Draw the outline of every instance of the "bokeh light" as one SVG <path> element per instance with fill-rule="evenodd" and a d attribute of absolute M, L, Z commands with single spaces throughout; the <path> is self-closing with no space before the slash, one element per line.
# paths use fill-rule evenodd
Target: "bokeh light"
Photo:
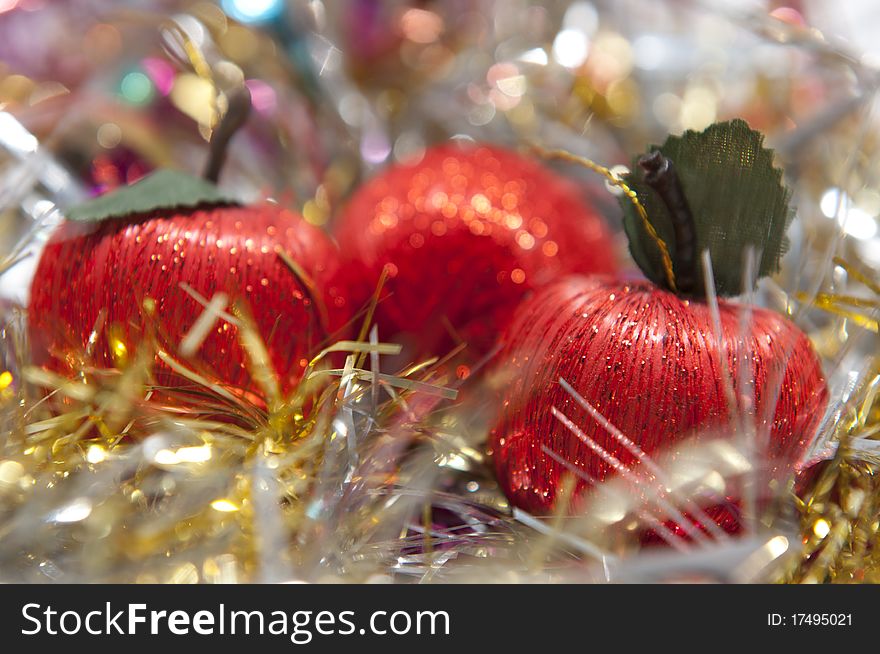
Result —
<path fill-rule="evenodd" d="M 154 89 L 153 84 L 148 76 L 140 71 L 131 71 L 122 78 L 119 89 L 121 96 L 128 102 L 135 105 L 143 105 L 148 103 L 152 98 L 154 94 Z"/>
<path fill-rule="evenodd" d="M 284 5 L 283 0 L 222 0 L 222 7 L 227 14 L 234 19 L 244 23 L 255 23 L 267 21 L 277 17 L 281 12 Z"/>
<path fill-rule="evenodd" d="M 575 68 L 579 66 L 586 60 L 589 42 L 585 34 L 581 31 L 577 29 L 565 29 L 558 33 L 554 41 L 552 50 L 554 59 L 560 64 L 568 68 Z"/>

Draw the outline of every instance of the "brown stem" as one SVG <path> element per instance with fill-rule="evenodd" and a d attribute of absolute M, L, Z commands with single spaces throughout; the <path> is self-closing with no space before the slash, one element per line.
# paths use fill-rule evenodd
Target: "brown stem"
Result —
<path fill-rule="evenodd" d="M 246 86 L 243 85 L 229 95 L 227 110 L 217 126 L 214 130 L 210 141 L 208 161 L 202 176 L 210 182 L 217 183 L 226 160 L 228 145 L 234 135 L 246 122 L 251 109 L 251 96 Z"/>
<path fill-rule="evenodd" d="M 675 282 L 679 292 L 689 295 L 694 293 L 697 283 L 697 265 L 696 236 L 694 220 L 679 178 L 672 161 L 666 157 L 659 151 L 655 151 L 640 158 L 638 163 L 645 173 L 644 180 L 660 197 L 666 206 L 672 221 L 675 237 L 675 253 L 673 259 L 673 266 L 675 274 Z"/>

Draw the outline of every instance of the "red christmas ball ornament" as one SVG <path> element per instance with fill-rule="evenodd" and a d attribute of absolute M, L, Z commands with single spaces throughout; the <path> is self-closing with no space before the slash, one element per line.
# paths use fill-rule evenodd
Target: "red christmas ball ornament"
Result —
<path fill-rule="evenodd" d="M 616 270 L 613 242 L 602 219 L 584 200 L 576 185 L 525 157 L 494 146 L 467 144 L 447 144 L 429 149 L 418 163 L 395 165 L 362 186 L 348 204 L 335 231 L 344 259 L 356 262 L 365 270 L 365 278 L 375 285 L 384 267 L 388 277 L 375 315 L 383 338 L 408 344 L 409 356 L 441 355 L 460 342 L 467 342 L 471 360 L 489 352 L 519 302 L 530 291 L 568 273 L 610 273 Z"/>
<path fill-rule="evenodd" d="M 757 466 L 772 478 L 788 475 L 811 443 L 829 397 L 820 361 L 807 336 L 785 317 L 769 310 L 722 299 L 742 288 L 743 267 L 741 254 L 752 248 L 763 256 L 753 265 L 758 276 L 774 271 L 783 250 L 783 237 L 790 215 L 787 192 L 760 135 L 738 120 L 671 138 L 650 154 L 640 158 L 625 181 L 638 203 L 624 196 L 625 225 L 634 257 L 650 280 L 569 277 L 544 288 L 522 304 L 505 335 L 498 365 L 502 381 L 499 417 L 491 432 L 489 445 L 500 485 L 513 504 L 536 514 L 553 511 L 563 474 L 572 467 L 584 473 L 578 479 L 579 491 L 628 470 L 653 475 L 633 452 L 632 443 L 649 457 L 663 450 L 675 458 L 677 445 L 734 433 L 744 405 L 754 397 L 750 413 L 759 433 L 770 434 Z M 735 533 L 741 498 L 734 482 L 702 516 Z M 705 288 L 717 288 L 720 337 Z M 674 534 L 683 535 L 681 524 L 659 517 Z M 696 253 L 707 251 L 714 267 L 703 266 Z M 685 508 L 682 513 L 702 527 L 700 520 Z M 742 369 L 750 387 L 743 389 Z M 737 404 L 731 409 L 729 387 Z"/>
<path fill-rule="evenodd" d="M 67 221 L 53 234 L 42 255 L 32 283 L 29 313 L 31 338 L 39 358 L 50 354 L 58 359 L 92 349 L 91 363 L 109 368 L 154 330 L 161 346 L 175 357 L 182 341 L 205 309 L 188 288 L 207 300 L 220 292 L 227 294 L 230 304 L 242 301 L 267 346 L 273 368 L 287 389 L 296 382 L 319 344 L 324 343 L 332 330 L 330 312 L 337 316 L 339 298 L 314 294 L 336 270 L 338 254 L 327 236 L 292 212 L 268 203 L 249 207 L 223 206 L 162 209 L 95 222 Z M 237 327 L 219 319 L 187 364 L 226 384 L 255 392 Z M 278 250 L 292 258 L 312 283 L 311 287 L 285 264 Z M 97 327 L 99 339 L 90 345 L 90 336 Z M 153 303 L 150 312 L 144 309 L 145 301 Z"/>
<path fill-rule="evenodd" d="M 252 395 L 262 392 L 253 379 L 254 368 L 242 345 L 239 321 L 227 318 L 235 305 L 252 321 L 267 350 L 270 363 L 283 391 L 290 390 L 299 380 L 310 358 L 348 319 L 347 295 L 332 280 L 338 276 L 339 252 L 327 236 L 298 215 L 269 202 L 244 207 L 225 197 L 213 183 L 218 179 L 230 139 L 247 118 L 251 101 L 246 89 L 230 94 L 228 112 L 215 130 L 204 180 L 177 171 L 161 170 L 129 186 L 67 211 L 67 219 L 54 234 L 41 255 L 32 284 L 29 308 L 29 330 L 37 361 L 77 373 L 83 365 L 116 366 L 147 339 L 155 339 L 160 350 L 206 377 Z M 193 330 L 213 297 L 225 300 L 213 310 L 227 313 L 205 329 Z M 173 367 L 158 357 L 156 371 L 160 385 L 192 384 L 170 373 Z"/>
<path fill-rule="evenodd" d="M 738 394 L 739 357 L 748 353 L 749 379 L 753 382 L 757 416 L 764 416 L 773 405 L 767 456 L 772 471 L 777 471 L 802 455 L 828 401 L 820 362 L 807 336 L 778 312 L 753 307 L 746 344 L 740 344 L 742 307 L 730 302 L 720 301 L 721 341 L 716 338 L 711 312 L 707 303 L 684 299 L 647 281 L 626 282 L 573 277 L 546 288 L 522 305 L 510 327 L 500 359 L 505 364 L 504 413 L 492 432 L 492 448 L 497 474 L 507 496 L 518 506 L 538 514 L 551 511 L 564 466 L 546 452 L 545 448 L 581 469 L 591 478 L 601 482 L 614 472 L 611 465 L 575 435 L 553 413 L 554 406 L 592 440 L 628 468 L 639 464 L 633 454 L 574 399 L 558 380 L 563 379 L 600 414 L 650 456 L 702 430 L 707 433 L 730 425 L 732 417 L 721 378 L 723 369 L 733 373 L 731 387 Z"/>

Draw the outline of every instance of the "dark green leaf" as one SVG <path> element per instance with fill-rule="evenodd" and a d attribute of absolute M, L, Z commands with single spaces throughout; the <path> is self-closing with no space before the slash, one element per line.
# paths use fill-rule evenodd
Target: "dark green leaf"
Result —
<path fill-rule="evenodd" d="M 786 231 L 794 212 L 789 206 L 790 192 L 783 184 L 782 171 L 773 165 L 773 151 L 763 147 L 763 134 L 752 129 L 741 119 L 714 124 L 702 132 L 687 131 L 680 137 L 670 136 L 662 146 L 651 146 L 651 151 L 659 149 L 675 166 L 694 218 L 698 254 L 707 248 L 711 255 L 716 289 L 719 295 L 736 295 L 743 291 L 743 265 L 746 248 L 751 244 L 760 257 L 757 267 L 758 276 L 770 275 L 779 269 L 779 261 L 787 248 Z M 636 211 L 626 198 L 621 198 L 624 214 L 624 225 L 633 258 L 649 279 L 660 285 L 666 285 L 659 250 L 648 235 Z M 667 245 L 674 259 L 675 247 L 673 227 L 666 206 L 658 195 L 645 183 L 635 157 L 631 172 L 625 180 L 636 192 L 657 232 Z M 704 286 L 702 265 L 698 264 L 700 277 L 696 294 L 701 296 Z"/>
<path fill-rule="evenodd" d="M 202 179 L 180 171 L 165 169 L 161 169 L 132 184 L 74 207 L 68 211 L 66 216 L 69 221 L 90 222 L 180 208 L 190 208 L 202 205 L 228 205 L 237 203 L 221 193 L 215 185 Z"/>

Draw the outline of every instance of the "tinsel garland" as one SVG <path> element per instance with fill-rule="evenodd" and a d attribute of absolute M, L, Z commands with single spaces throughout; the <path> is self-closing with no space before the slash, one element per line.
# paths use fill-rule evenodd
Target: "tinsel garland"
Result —
<path fill-rule="evenodd" d="M 712 578 L 723 581 L 869 581 L 876 578 L 877 503 L 874 467 L 844 445 L 820 473 L 813 475 L 800 495 L 801 536 L 793 519 L 794 493 L 763 516 L 773 527 L 693 548 L 683 537 L 670 548 L 640 550 L 636 526 L 657 525 L 652 498 L 628 493 L 620 479 L 609 480 L 588 498 L 581 517 L 539 520 L 510 507 L 495 487 L 479 442 L 467 436 L 484 418 L 451 401 L 457 394 L 432 372 L 436 364 L 388 375 L 374 362 L 400 349 L 377 341 L 374 330 L 372 342 L 341 342 L 314 360 L 302 385 L 271 412 L 206 384 L 200 406 L 185 411 L 147 400 L 156 389 L 148 383 L 153 353 L 144 350 L 124 369 L 84 369 L 79 380 L 69 380 L 24 364 L 20 378 L 4 375 L 3 402 L 6 421 L 0 470 L 2 500 L 0 564 L 3 581 L 101 581 L 122 582 L 550 580 L 586 581 L 667 580 L 690 577 L 693 569 L 714 570 Z M 680 449 L 667 470 L 675 479 L 740 478 L 753 470 L 726 438 Z M 342 370 L 321 365 L 330 350 L 353 351 Z M 685 484 L 671 494 L 683 509 L 694 486 Z M 855 428 L 873 428 L 876 409 L 854 423 Z M 373 359 L 373 371 L 358 367 L 366 358 Z M 205 383 L 195 372 L 188 382 Z"/>

